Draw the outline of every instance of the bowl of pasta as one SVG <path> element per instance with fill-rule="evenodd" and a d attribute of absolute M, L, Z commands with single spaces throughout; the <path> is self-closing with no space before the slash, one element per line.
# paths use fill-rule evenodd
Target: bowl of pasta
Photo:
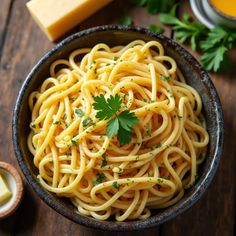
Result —
<path fill-rule="evenodd" d="M 223 141 L 223 116 L 219 97 L 208 75 L 194 58 L 187 51 L 174 41 L 161 34 L 156 34 L 144 28 L 111 25 L 93 28 L 74 34 L 57 45 L 38 62 L 28 75 L 18 95 L 13 116 L 13 142 L 17 159 L 26 179 L 42 200 L 59 213 L 79 224 L 98 229 L 113 231 L 139 230 L 156 226 L 176 216 L 192 206 L 202 195 L 211 182 L 216 170 L 221 156 Z"/>

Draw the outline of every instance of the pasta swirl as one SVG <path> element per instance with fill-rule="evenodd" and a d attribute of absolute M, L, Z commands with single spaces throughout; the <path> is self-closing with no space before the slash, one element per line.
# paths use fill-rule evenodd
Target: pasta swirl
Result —
<path fill-rule="evenodd" d="M 54 62 L 50 68 L 50 77 L 44 80 L 40 88 L 29 96 L 29 104 L 32 114 L 31 131 L 28 137 L 28 147 L 34 157 L 34 163 L 39 171 L 38 179 L 43 187 L 49 191 L 61 196 L 69 198 L 77 208 L 79 213 L 101 220 L 106 220 L 113 215 L 117 221 L 145 219 L 151 215 L 151 209 L 165 208 L 178 202 L 184 194 L 184 189 L 192 186 L 195 181 L 199 165 L 203 162 L 209 140 L 204 118 L 201 112 L 202 108 L 201 98 L 195 89 L 186 84 L 184 77 L 172 58 L 164 54 L 163 46 L 157 41 L 145 42 L 138 39 L 125 46 L 116 46 L 112 48 L 105 44 L 100 43 L 91 48 L 86 48 L 75 50 L 69 55 L 69 59 L 61 59 Z M 106 133 L 107 120 L 100 120 L 96 117 L 97 111 L 93 108 L 94 97 L 102 94 L 106 97 L 118 94 L 122 99 L 122 105 L 135 114 L 139 118 L 139 122 L 134 126 L 131 143 L 121 145 L 115 136 L 109 139 Z M 91 122 L 87 126 L 83 123 L 89 118 Z"/>

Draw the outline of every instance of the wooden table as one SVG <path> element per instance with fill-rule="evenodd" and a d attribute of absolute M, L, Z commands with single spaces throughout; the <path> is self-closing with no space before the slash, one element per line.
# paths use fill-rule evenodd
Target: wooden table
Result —
<path fill-rule="evenodd" d="M 225 141 L 224 152 L 216 175 L 211 185 L 201 199 L 192 208 L 181 215 L 159 227 L 142 232 L 128 233 L 122 233 L 122 235 L 133 235 L 140 236 L 145 234 L 149 236 L 190 235 L 224 236 L 236 235 L 235 223 L 236 213 L 235 209 L 236 205 L 236 115 L 236 54 L 235 50 L 231 54 L 231 69 L 223 74 L 212 74 L 212 79 L 217 89 L 222 102 L 225 120 Z M 33 21 L 28 12 L 25 6 L 26 0 L 0 0 L 0 103 L 0 160 L 8 162 L 19 168 L 14 153 L 12 145 L 11 128 L 12 113 L 17 94 L 28 72 L 41 56 L 55 45 L 49 42 Z M 5 220 L 0 222 L 0 235 L 77 235 L 119 235 L 119 233 L 110 233 L 97 231 L 83 227 L 72 222 L 55 212 L 39 199 L 32 189 L 27 185 L 24 199 L 18 211 L 12 216 Z M 118 21 L 123 10 L 127 10 L 129 14 L 133 17 L 135 25 L 147 26 L 151 23 L 158 23 L 156 16 L 150 16 L 145 9 L 131 7 L 127 0 L 116 0 L 105 8 L 84 22 L 72 31 L 75 32 L 90 27 L 98 25 L 114 23 Z M 180 7 L 186 11 L 190 11 L 188 1 L 184 1 Z M 171 32 L 168 28 L 164 34 L 171 36 Z"/>

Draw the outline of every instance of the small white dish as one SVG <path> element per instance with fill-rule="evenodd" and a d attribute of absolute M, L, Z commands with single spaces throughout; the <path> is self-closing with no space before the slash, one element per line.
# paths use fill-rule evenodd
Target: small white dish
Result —
<path fill-rule="evenodd" d="M 210 29 L 213 29 L 216 25 L 216 23 L 212 22 L 208 17 L 205 12 L 202 4 L 203 1 L 207 1 L 205 0 L 190 0 L 190 4 L 193 12 L 196 18 L 203 24 Z"/>
<path fill-rule="evenodd" d="M 0 220 L 5 218 L 9 216 L 13 213 L 14 213 L 20 204 L 23 197 L 24 187 L 23 181 L 19 173 L 13 166 L 9 164 L 4 162 L 0 162 L 0 174 L 4 179 L 10 190 L 12 194 L 12 195 L 7 201 L 0 205 Z"/>

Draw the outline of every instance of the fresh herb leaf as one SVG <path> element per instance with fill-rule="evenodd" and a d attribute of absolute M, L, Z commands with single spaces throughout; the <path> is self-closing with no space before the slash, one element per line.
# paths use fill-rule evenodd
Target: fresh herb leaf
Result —
<path fill-rule="evenodd" d="M 113 59 L 115 61 L 116 61 L 120 58 L 118 56 L 114 56 Z"/>
<path fill-rule="evenodd" d="M 156 33 L 163 33 L 164 31 L 164 29 L 160 26 L 156 24 L 150 24 L 149 27 L 150 30 Z"/>
<path fill-rule="evenodd" d="M 86 118 L 84 121 L 83 119 L 82 125 L 83 123 L 83 127 L 85 127 L 89 125 L 91 123 L 92 119 L 90 117 Z"/>
<path fill-rule="evenodd" d="M 150 128 L 146 127 L 146 132 L 147 136 L 151 137 L 149 136 L 151 136 L 151 132 Z"/>
<path fill-rule="evenodd" d="M 107 165 L 106 154 L 105 152 L 102 156 L 102 162 L 101 167 L 105 167 Z"/>
<path fill-rule="evenodd" d="M 170 81 L 170 77 L 162 75 L 161 78 L 163 80 L 169 82 Z"/>
<path fill-rule="evenodd" d="M 120 186 L 117 181 L 114 181 L 112 184 L 112 186 L 118 190 L 119 190 Z"/>
<path fill-rule="evenodd" d="M 126 14 L 125 14 L 120 18 L 119 23 L 122 25 L 131 26 L 132 24 L 132 17 Z"/>
<path fill-rule="evenodd" d="M 34 124 L 31 125 L 32 128 L 36 128 L 36 125 Z"/>
<path fill-rule="evenodd" d="M 135 114 L 127 110 L 124 111 L 118 115 L 118 118 L 120 126 L 123 126 L 121 127 L 128 131 L 131 131 L 133 126 L 134 126 L 138 123 L 139 119 L 135 116 Z"/>
<path fill-rule="evenodd" d="M 135 5 L 140 6 L 144 6 L 146 4 L 148 0 L 134 0 L 132 1 Z"/>
<path fill-rule="evenodd" d="M 80 109 L 76 108 L 75 111 L 75 112 L 78 116 L 79 117 L 83 117 L 84 116 L 84 112 Z"/>
<path fill-rule="evenodd" d="M 96 185 L 102 183 L 103 181 L 106 177 L 103 173 L 97 173 L 98 178 L 94 181 L 94 185 Z"/>
<path fill-rule="evenodd" d="M 77 146 L 77 142 L 76 141 L 72 139 L 71 142 L 73 146 Z"/>
<path fill-rule="evenodd" d="M 94 97 L 94 101 L 95 101 L 93 104 L 94 109 L 100 111 L 96 114 L 96 118 L 101 119 L 105 119 L 105 120 L 110 118 L 117 112 L 118 112 L 121 107 L 122 100 L 118 94 L 116 94 L 114 98 L 112 95 L 106 100 L 104 96 L 105 95 L 102 95 Z"/>
<path fill-rule="evenodd" d="M 183 13 L 182 21 L 181 21 L 176 17 L 172 15 L 168 14 L 161 14 L 160 13 L 159 18 L 162 23 L 167 25 L 171 25 L 173 29 L 175 32 L 175 37 L 182 43 L 186 42 L 188 39 L 190 42 L 191 46 L 193 50 L 196 50 L 196 42 L 199 40 L 200 36 L 204 35 L 207 30 L 205 26 L 200 23 L 191 20 L 189 15 L 185 13 L 184 15 Z"/>
<path fill-rule="evenodd" d="M 120 110 L 122 100 L 118 94 L 114 97 L 112 95 L 106 100 L 103 94 L 99 96 L 94 98 L 94 102 L 95 101 L 93 105 L 95 110 L 98 110 L 96 117 L 100 119 L 100 120 L 104 119 L 108 119 L 112 118 L 108 123 L 106 127 L 107 137 L 112 138 L 116 134 L 118 139 L 121 144 L 126 144 L 130 142 L 131 140 L 133 130 L 132 127 L 137 124 L 139 120 L 135 115 L 135 114 L 127 110 L 125 110 L 118 115 L 119 114 L 115 114 Z"/>
<path fill-rule="evenodd" d="M 212 70 L 216 72 L 217 71 L 223 68 L 227 63 L 228 59 L 226 54 L 228 50 L 232 48 L 234 41 L 236 41 L 236 37 L 234 37 L 234 33 L 228 29 L 229 30 L 226 30 L 221 27 L 217 27 L 210 31 L 206 39 L 205 40 L 200 42 L 200 47 L 204 52 L 203 57 L 202 55 L 201 59 L 207 71 L 208 70 Z"/>
<path fill-rule="evenodd" d="M 132 136 L 132 132 L 126 130 L 122 127 L 120 125 L 117 136 L 118 140 L 120 143 L 121 144 L 127 144 L 131 142 Z"/>
<path fill-rule="evenodd" d="M 62 123 L 60 121 L 56 121 L 52 124 L 56 125 L 60 125 Z"/>
<path fill-rule="evenodd" d="M 111 138 L 115 135 L 117 134 L 119 127 L 119 122 L 118 118 L 113 118 L 115 119 L 111 119 L 108 123 L 106 127 L 107 136 L 110 138 Z"/>

